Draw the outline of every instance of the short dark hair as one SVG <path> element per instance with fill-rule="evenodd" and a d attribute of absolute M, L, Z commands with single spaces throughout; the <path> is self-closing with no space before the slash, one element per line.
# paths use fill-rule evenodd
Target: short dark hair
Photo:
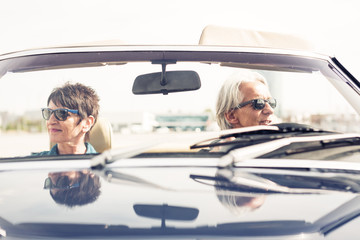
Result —
<path fill-rule="evenodd" d="M 63 85 L 63 86 L 55 88 L 53 90 L 48 98 L 47 102 L 48 106 L 51 100 L 55 105 L 60 105 L 67 108 L 71 109 L 78 110 L 81 120 L 91 115 L 95 118 L 94 124 L 98 116 L 100 106 L 99 105 L 99 98 L 94 89 L 88 86 L 78 83 L 72 84 L 68 82 Z"/>
<path fill-rule="evenodd" d="M 100 190 L 101 186 L 100 180 L 99 176 L 95 175 L 96 176 L 91 177 L 91 173 L 84 173 L 80 171 L 78 179 L 79 183 L 79 187 L 68 189 L 61 189 L 54 193 L 50 190 L 50 194 L 54 201 L 59 204 L 64 205 L 71 208 L 77 206 L 85 205 L 93 202 L 97 200 L 101 192 Z M 62 176 L 56 181 L 61 181 L 61 178 L 69 178 L 66 176 Z"/>

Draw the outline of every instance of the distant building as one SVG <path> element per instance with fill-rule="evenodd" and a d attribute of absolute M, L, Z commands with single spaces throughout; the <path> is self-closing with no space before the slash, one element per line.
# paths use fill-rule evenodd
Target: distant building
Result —
<path fill-rule="evenodd" d="M 105 113 L 101 115 L 106 118 L 111 122 L 112 126 L 114 132 L 152 132 L 156 123 L 154 114 L 146 112 L 119 112 L 115 113 Z"/>
<path fill-rule="evenodd" d="M 43 120 L 42 113 L 41 114 L 41 109 L 34 111 L 29 111 L 25 112 L 23 116 L 28 120 L 32 121 L 36 121 Z"/>
<path fill-rule="evenodd" d="M 157 126 L 154 126 L 159 129 L 164 128 L 168 128 L 169 130 L 176 131 L 194 131 L 198 130 L 201 131 L 205 131 L 207 127 L 209 118 L 209 115 L 205 113 L 206 114 L 162 114 L 156 115 L 155 119 L 158 124 Z"/>
<path fill-rule="evenodd" d="M 147 132 L 158 131 L 166 129 L 170 131 L 196 131 L 194 130 L 202 131 L 206 130 L 206 129 L 209 124 L 209 115 L 205 113 L 203 114 L 181 114 L 177 113 L 175 114 L 171 113 L 167 114 L 155 114 L 147 112 L 121 112 L 117 113 L 105 113 L 101 115 L 106 118 L 111 122 L 114 132 L 124 132 L 122 133 L 130 132 L 135 133 L 137 132 L 142 133 Z"/>

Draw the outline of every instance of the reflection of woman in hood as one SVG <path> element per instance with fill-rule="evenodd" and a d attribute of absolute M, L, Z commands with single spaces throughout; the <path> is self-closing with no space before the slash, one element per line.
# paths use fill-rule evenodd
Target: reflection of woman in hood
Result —
<path fill-rule="evenodd" d="M 81 171 L 59 172 L 53 172 L 48 174 L 48 178 L 45 180 L 44 189 L 50 189 L 50 194 L 53 199 L 56 203 L 65 205 L 71 207 L 83 205 L 88 204 L 93 202 L 97 199 L 100 194 L 100 188 L 101 186 L 99 177 L 87 170 Z"/>
<path fill-rule="evenodd" d="M 232 182 L 230 178 L 236 178 L 236 177 L 233 171 L 222 169 L 224 170 L 220 170 L 216 173 L 216 177 L 215 188 L 217 197 L 222 204 L 234 214 L 239 215 L 251 211 L 253 211 L 261 207 L 265 201 L 265 195 L 261 194 L 251 193 L 244 191 L 243 185 L 240 192 L 239 184 Z"/>

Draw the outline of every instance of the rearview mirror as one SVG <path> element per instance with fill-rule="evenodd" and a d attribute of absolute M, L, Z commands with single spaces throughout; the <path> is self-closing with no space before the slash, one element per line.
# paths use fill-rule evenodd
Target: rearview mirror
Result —
<path fill-rule="evenodd" d="M 141 75 L 136 78 L 134 82 L 132 90 L 134 94 L 154 94 L 161 93 L 165 95 L 172 92 L 177 92 L 197 90 L 201 87 L 200 76 L 194 71 L 168 71 L 164 72 L 159 72 Z"/>
<path fill-rule="evenodd" d="M 133 207 L 137 215 L 144 217 L 159 219 L 161 219 L 161 224 L 162 228 L 166 228 L 166 220 L 189 221 L 193 220 L 197 218 L 199 213 L 199 210 L 195 208 L 184 207 L 174 206 L 170 206 L 166 204 L 160 205 L 137 204 L 136 203 Z"/>

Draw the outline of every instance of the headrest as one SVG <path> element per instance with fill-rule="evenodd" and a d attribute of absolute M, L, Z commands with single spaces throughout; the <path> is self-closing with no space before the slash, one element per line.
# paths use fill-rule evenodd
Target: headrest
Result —
<path fill-rule="evenodd" d="M 106 150 L 111 149 L 112 145 L 112 129 L 111 124 L 107 119 L 100 117 L 99 116 L 95 124 L 91 130 L 89 136 L 89 140 L 88 142 L 94 147 L 97 152 L 101 153 L 105 151 Z M 54 143 L 50 143 L 50 149 L 56 144 Z"/>
<path fill-rule="evenodd" d="M 241 29 L 211 25 L 205 27 L 200 38 L 199 45 L 231 46 L 254 47 L 265 47 L 285 49 L 299 50 L 308 51 L 314 51 L 314 45 L 305 39 L 298 36 L 281 33 L 272 32 L 260 31 L 245 29 Z"/>
<path fill-rule="evenodd" d="M 100 117 L 99 116 L 95 124 L 91 130 L 89 136 L 89 143 L 94 147 L 96 151 L 100 153 L 105 151 L 106 150 L 111 149 L 112 145 L 112 129 L 111 124 L 107 119 Z"/>

